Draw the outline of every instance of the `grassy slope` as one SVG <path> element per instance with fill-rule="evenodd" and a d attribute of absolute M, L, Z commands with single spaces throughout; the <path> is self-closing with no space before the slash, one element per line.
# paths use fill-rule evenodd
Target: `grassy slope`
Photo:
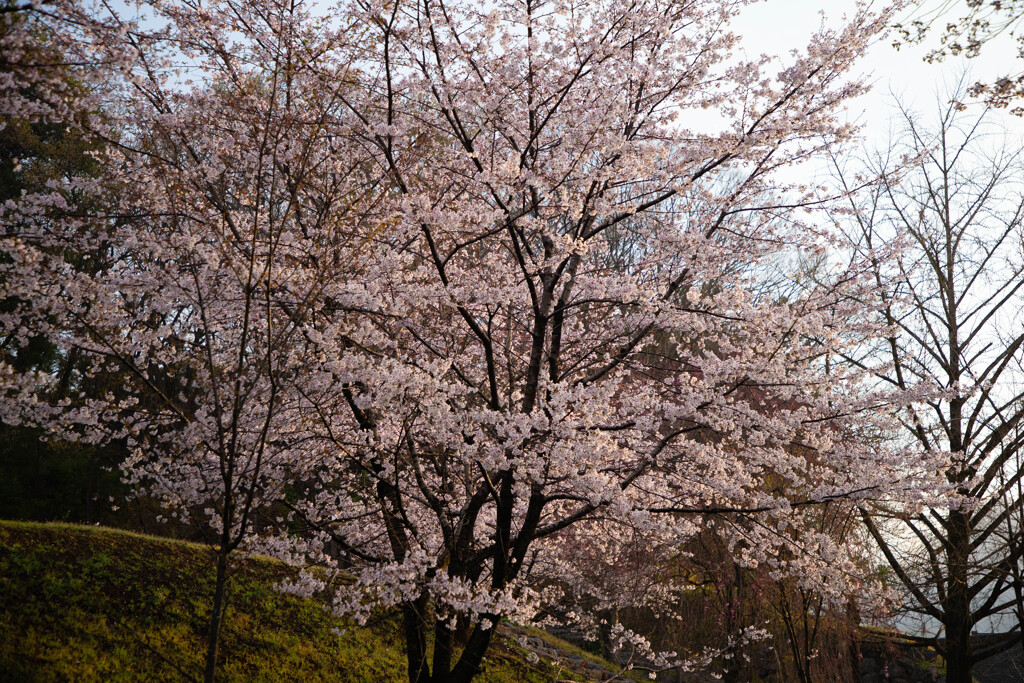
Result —
<path fill-rule="evenodd" d="M 212 555 L 202 546 L 107 529 L 59 524 L 0 522 L 0 681 L 76 681 L 183 680 L 201 675 L 205 627 L 213 588 Z M 316 681 L 375 682 L 402 681 L 405 676 L 405 662 L 397 622 L 384 618 L 365 628 L 352 628 L 314 603 L 275 592 L 272 584 L 287 576 L 288 568 L 269 560 L 253 559 L 241 563 L 232 580 L 224 629 L 220 679 L 238 681 Z M 492 646 L 480 683 L 543 683 L 566 677 L 543 661 L 530 666 L 517 646 L 499 642 Z"/>

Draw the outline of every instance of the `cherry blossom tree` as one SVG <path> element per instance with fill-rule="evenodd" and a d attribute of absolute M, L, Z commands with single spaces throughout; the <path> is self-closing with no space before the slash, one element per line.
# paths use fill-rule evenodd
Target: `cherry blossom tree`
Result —
<path fill-rule="evenodd" d="M 831 244 L 816 215 L 837 198 L 793 180 L 793 168 L 856 133 L 839 115 L 844 102 L 864 89 L 845 72 L 890 17 L 861 8 L 840 28 L 821 30 L 786 64 L 738 58 L 728 24 L 745 3 L 695 1 L 349 2 L 317 10 L 286 0 L 183 1 L 154 4 L 150 18 L 86 17 L 83 41 L 107 65 L 112 120 L 92 126 L 108 143 L 102 178 L 70 180 L 6 205 L 0 293 L 22 303 L 0 320 L 10 344 L 41 330 L 105 367 L 128 373 L 123 394 L 71 407 L 33 400 L 52 377 L 4 372 L 5 420 L 88 428 L 85 439 L 125 438 L 133 449 L 125 476 L 180 516 L 210 525 L 218 568 L 205 673 L 213 679 L 230 553 L 241 545 L 327 568 L 290 587 L 299 591 L 331 588 L 336 608 L 359 619 L 384 606 L 402 614 L 410 681 L 468 681 L 479 672 L 496 624 L 503 618 L 531 618 L 541 602 L 558 598 L 559 552 L 570 531 L 623 549 L 639 533 L 660 549 L 679 547 L 705 525 L 715 523 L 738 562 L 792 575 L 816 594 L 839 597 L 858 568 L 844 547 L 806 521 L 810 507 L 833 500 L 875 498 L 913 504 L 929 496 L 929 455 L 879 447 L 867 440 L 886 410 L 916 396 L 914 386 L 889 394 L 864 391 L 864 369 L 838 360 L 875 331 L 861 290 L 872 285 L 867 261 L 834 266 L 826 285 L 795 277 L 801 256 L 824 254 Z M 102 209 L 69 213 L 67 195 L 90 192 Z M 792 282 L 785 298 L 763 286 L 768 271 Z M 103 254 L 100 267 L 78 268 L 80 254 Z M 254 533 L 253 516 L 287 510 Z"/>
<path fill-rule="evenodd" d="M 290 435 L 301 396 L 295 383 L 310 360 L 302 341 L 308 318 L 322 303 L 320 291 L 341 273 L 345 245 L 357 232 L 351 210 L 371 189 L 335 125 L 343 91 L 351 82 L 345 62 L 334 57 L 339 37 L 294 6 L 226 3 L 213 8 L 186 3 L 157 7 L 141 26 L 115 15 L 82 15 L 76 48 L 111 66 L 103 83 L 104 116 L 84 120 L 82 134 L 102 143 L 99 177 L 65 177 L 4 207 L 2 294 L 19 303 L 2 321 L 5 347 L 27 343 L 29 333 L 46 335 L 65 357 L 88 358 L 86 365 L 69 370 L 78 377 L 7 373 L 9 401 L 4 404 L 4 423 L 42 426 L 49 434 L 89 442 L 124 441 L 132 453 L 122 467 L 126 480 L 180 521 L 206 526 L 216 558 L 216 577 L 209 628 L 204 680 L 213 680 L 228 586 L 230 555 L 250 533 L 259 508 L 282 497 L 294 444 Z M 124 385 L 102 397 L 55 405 L 40 398 L 55 383 L 82 385 L 82 372 L 122 377 Z M 245 24 L 244 39 L 236 41 L 227 27 Z M 50 106 L 38 116 L 61 117 L 61 110 Z M 60 36 L 60 22 L 49 27 Z"/>
<path fill-rule="evenodd" d="M 101 56 L 89 49 L 91 29 L 105 30 L 111 27 L 74 0 L 62 0 L 54 3 L 32 2 L 5 2 L 0 5 L 0 116 L 40 123 L 61 123 L 73 125 L 78 118 L 96 112 L 97 94 L 105 89 L 110 66 L 119 61 L 111 54 Z"/>
<path fill-rule="evenodd" d="M 394 189 L 378 206 L 381 227 L 360 277 L 329 295 L 338 311 L 318 320 L 316 334 L 326 360 L 311 376 L 309 429 L 320 438 L 306 470 L 319 492 L 295 504 L 294 514 L 319 531 L 306 552 L 355 573 L 355 582 L 337 591 L 338 608 L 357 615 L 390 604 L 402 612 L 411 681 L 468 681 L 478 672 L 496 623 L 504 617 L 528 618 L 553 582 L 543 571 L 566 529 L 628 536 L 638 528 L 666 548 L 690 538 L 706 515 L 745 514 L 754 523 L 730 526 L 730 549 L 743 564 L 767 563 L 825 594 L 835 594 L 855 567 L 830 536 L 801 525 L 803 507 L 838 498 L 919 494 L 921 463 L 859 439 L 882 397 L 858 392 L 858 371 L 837 362 L 839 348 L 859 341 L 862 308 L 853 292 L 865 284 L 855 264 L 822 287 L 809 286 L 782 302 L 756 287 L 762 271 L 798 253 L 818 253 L 826 246 L 809 226 L 819 193 L 781 181 L 777 172 L 853 135 L 835 116 L 844 101 L 862 90 L 843 73 L 888 18 L 861 11 L 845 27 L 816 34 L 805 52 L 783 68 L 729 59 L 737 38 L 722 29 L 740 7 L 722 3 L 447 3 L 357 4 L 353 9 L 368 37 L 359 59 L 364 89 L 350 102 L 366 151 Z M 687 122 L 709 109 L 724 117 L 710 129 L 692 129 Z M 279 542 L 297 553 L 292 536 Z"/>

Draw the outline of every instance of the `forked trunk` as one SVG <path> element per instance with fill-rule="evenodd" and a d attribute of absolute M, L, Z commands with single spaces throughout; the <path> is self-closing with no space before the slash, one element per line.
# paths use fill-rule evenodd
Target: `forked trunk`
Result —
<path fill-rule="evenodd" d="M 461 654 L 453 666 L 455 634 L 441 619 L 434 622 L 434 641 L 433 668 L 427 664 L 427 607 L 425 599 L 403 605 L 402 609 L 403 629 L 405 634 L 409 683 L 470 683 L 479 672 L 495 628 L 482 629 L 479 624 L 473 628 Z"/>

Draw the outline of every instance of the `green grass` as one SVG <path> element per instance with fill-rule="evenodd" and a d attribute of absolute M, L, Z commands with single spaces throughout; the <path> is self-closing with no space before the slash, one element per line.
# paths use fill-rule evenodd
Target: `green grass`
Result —
<path fill-rule="evenodd" d="M 565 640 L 561 639 L 533 626 L 525 625 L 518 625 L 518 627 L 530 635 L 542 638 L 550 645 L 556 647 L 564 653 L 570 655 L 574 655 L 615 673 L 619 674 L 619 681 L 641 681 L 649 680 L 646 675 L 638 671 L 629 670 L 623 671 L 621 667 L 610 662 L 606 659 Z"/>
<path fill-rule="evenodd" d="M 0 522 L 0 681 L 176 681 L 201 678 L 207 620 L 213 588 L 213 554 L 204 546 L 103 528 L 58 524 Z M 292 570 L 270 559 L 252 558 L 239 563 L 231 579 L 218 681 L 332 681 L 374 683 L 405 680 L 405 658 L 397 621 L 385 615 L 359 629 L 328 612 L 316 601 L 283 595 L 272 588 Z M 488 656 L 480 683 L 543 683 L 577 678 L 542 661 L 531 665 L 516 644 L 495 641 Z"/>

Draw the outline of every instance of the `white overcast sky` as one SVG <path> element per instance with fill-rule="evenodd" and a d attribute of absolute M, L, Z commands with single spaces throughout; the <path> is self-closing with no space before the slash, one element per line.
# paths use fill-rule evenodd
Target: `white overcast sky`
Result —
<path fill-rule="evenodd" d="M 869 75 L 874 85 L 872 92 L 852 104 L 849 113 L 851 120 L 864 124 L 865 142 L 881 144 L 887 140 L 890 119 L 894 116 L 893 94 L 897 94 L 905 105 L 926 114 L 934 112 L 935 95 L 945 92 L 944 83 L 953 81 L 965 68 L 969 70 L 970 81 L 987 80 L 1024 69 L 1024 62 L 1016 58 L 1016 45 L 1007 35 L 986 46 L 979 58 L 969 59 L 948 57 L 940 63 L 927 64 L 922 57 L 938 42 L 938 31 L 934 31 L 924 45 L 905 46 L 898 51 L 892 47 L 892 37 L 879 39 L 855 71 Z M 851 0 L 769 0 L 747 7 L 732 29 L 741 35 L 748 55 L 752 57 L 760 54 L 785 55 L 789 50 L 806 45 L 807 39 L 824 21 L 830 26 L 838 25 L 844 13 L 852 11 L 855 3 Z M 1013 133 L 1024 136 L 1024 119 L 1007 116 L 1000 118 Z M 961 7 L 954 7 L 948 15 L 937 22 L 940 27 L 960 16 Z M 924 0 L 923 7 L 911 10 L 917 14 L 942 4 L 942 0 Z M 980 103 L 970 108 L 979 111 Z"/>

